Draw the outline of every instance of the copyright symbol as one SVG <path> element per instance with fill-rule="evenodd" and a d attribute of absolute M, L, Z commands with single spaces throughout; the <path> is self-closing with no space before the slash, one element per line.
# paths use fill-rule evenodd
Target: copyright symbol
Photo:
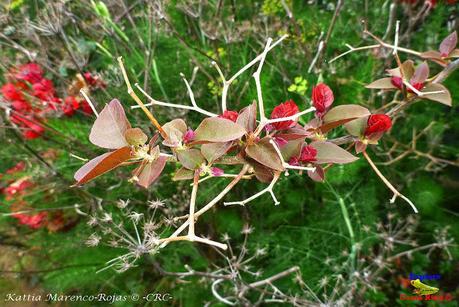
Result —
<path fill-rule="evenodd" d="M 131 296 L 131 300 L 134 301 L 138 301 L 139 299 L 139 295 L 135 294 L 132 294 Z"/>

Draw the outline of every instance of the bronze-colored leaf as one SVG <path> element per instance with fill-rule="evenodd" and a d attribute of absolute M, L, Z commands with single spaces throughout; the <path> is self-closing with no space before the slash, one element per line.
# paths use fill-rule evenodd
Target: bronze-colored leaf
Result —
<path fill-rule="evenodd" d="M 187 130 L 187 126 L 183 119 L 175 119 L 167 123 L 162 126 L 163 129 L 166 133 L 168 137 L 167 139 L 163 141 L 164 146 L 174 147 L 178 146 L 182 141 L 183 137 Z"/>
<path fill-rule="evenodd" d="M 437 83 L 431 83 L 426 85 L 422 91 L 422 92 L 426 92 L 443 91 L 443 93 L 429 94 L 422 96 L 424 98 L 434 101 L 439 102 L 448 106 L 452 106 L 452 100 L 451 95 L 447 88 L 441 84 Z"/>
<path fill-rule="evenodd" d="M 136 183 L 145 188 L 148 188 L 161 174 L 165 166 L 167 161 L 167 157 L 161 156 L 154 161 L 150 163 L 147 163 L 143 169 L 138 176 L 139 181 Z"/>
<path fill-rule="evenodd" d="M 192 170 L 194 170 L 200 167 L 205 161 L 204 157 L 202 155 L 200 150 L 196 149 L 188 149 L 184 150 L 179 150 L 177 153 L 177 157 L 179 162 L 186 168 Z"/>
<path fill-rule="evenodd" d="M 75 173 L 74 177 L 77 182 L 75 185 L 81 185 L 117 167 L 124 162 L 131 158 L 131 148 L 127 146 L 116 150 L 112 152 L 106 153 L 91 160 L 84 165 Z"/>
<path fill-rule="evenodd" d="M 322 141 L 316 141 L 309 144 L 317 150 L 316 163 L 319 164 L 331 163 L 342 164 L 350 163 L 359 159 L 347 151 L 337 145 L 330 142 Z"/>
<path fill-rule="evenodd" d="M 211 117 L 203 120 L 195 131 L 195 136 L 194 140 L 197 142 L 228 142 L 233 140 L 238 139 L 243 136 L 246 132 L 245 128 L 240 125 L 235 123 L 230 120 L 223 118 L 215 117 Z"/>
<path fill-rule="evenodd" d="M 130 128 L 128 129 L 127 129 L 124 135 L 127 142 L 131 145 L 137 146 L 142 145 L 144 145 L 148 140 L 148 136 L 139 128 Z"/>
<path fill-rule="evenodd" d="M 344 126 L 349 134 L 353 136 L 359 137 L 363 135 L 367 126 L 368 118 L 370 116 L 367 116 L 356 119 L 344 124 Z"/>
<path fill-rule="evenodd" d="M 201 152 L 202 154 L 209 163 L 213 162 L 218 159 L 222 156 L 231 148 L 232 144 L 232 142 L 226 142 L 224 143 L 215 143 L 203 144 L 201 147 Z"/>
<path fill-rule="evenodd" d="M 94 123 L 90 132 L 89 139 L 93 144 L 103 148 L 116 149 L 129 145 L 128 144 L 124 136 L 127 129 L 132 128 L 127 118 L 121 103 L 116 98 L 107 105 L 103 109 Z"/>
<path fill-rule="evenodd" d="M 390 76 L 385 78 L 382 78 L 374 81 L 366 86 L 366 88 L 375 89 L 397 89 L 397 87 L 392 84 Z"/>
<path fill-rule="evenodd" d="M 187 169 L 183 167 L 176 171 L 176 172 L 173 178 L 171 179 L 174 181 L 186 180 L 190 180 L 194 178 L 194 171 L 192 170 Z"/>
<path fill-rule="evenodd" d="M 324 117 L 324 125 L 320 126 L 320 130 L 324 133 L 338 126 L 361 117 L 369 116 L 371 113 L 367 108 L 357 105 L 341 105 L 331 109 Z"/>
<path fill-rule="evenodd" d="M 297 139 L 289 141 L 288 143 L 281 148 L 280 149 L 281 153 L 283 157 L 284 161 L 288 161 L 293 157 L 298 157 L 300 153 L 302 145 L 304 142 L 304 138 L 300 139 Z"/>
<path fill-rule="evenodd" d="M 275 170 L 280 171 L 284 170 L 282 163 L 273 145 L 269 142 L 271 138 L 269 137 L 265 137 L 257 143 L 247 146 L 245 151 L 247 155 L 251 158 L 264 165 L 270 168 Z"/>
<path fill-rule="evenodd" d="M 257 104 L 255 100 L 252 104 L 246 107 L 241 110 L 238 117 L 236 121 L 236 123 L 245 128 L 247 132 L 252 132 L 255 130 L 256 126 L 257 108 Z"/>
<path fill-rule="evenodd" d="M 255 161 L 250 161 L 250 165 L 253 167 L 254 173 L 257 179 L 261 182 L 265 183 L 269 183 L 273 180 L 274 174 L 273 170 Z"/>

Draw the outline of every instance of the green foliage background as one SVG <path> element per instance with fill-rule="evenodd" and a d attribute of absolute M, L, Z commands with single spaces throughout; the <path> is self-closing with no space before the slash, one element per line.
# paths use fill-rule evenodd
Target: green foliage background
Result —
<path fill-rule="evenodd" d="M 218 61 L 227 75 L 234 73 L 261 51 L 267 36 L 277 37 L 287 32 L 292 36 L 270 53 L 262 73 L 262 83 L 267 111 L 286 99 L 294 99 L 302 109 L 306 107 L 312 85 L 322 79 L 334 90 L 335 104 L 354 103 L 377 109 L 389 100 L 365 89 L 364 85 L 384 74 L 384 68 L 396 65 L 367 52 L 355 52 L 331 64 L 325 61 L 320 73 L 307 73 L 321 33 L 326 32 L 333 14 L 333 1 L 287 1 L 295 17 L 296 27 L 287 17 L 279 0 L 237 1 L 232 5 L 225 2 L 218 10 L 218 1 L 207 1 L 197 19 L 184 12 L 185 1 L 169 1 L 163 5 L 168 20 L 155 20 L 153 8 L 142 1 L 125 1 L 126 7 L 134 6 L 130 12 L 132 23 L 123 15 L 124 9 L 119 3 L 106 1 L 113 23 L 100 16 L 88 1 L 64 1 L 66 9 L 74 15 L 62 17 L 61 21 L 74 53 L 85 59 L 84 70 L 101 72 L 108 84 L 107 90 L 92 93 L 99 109 L 112 98 L 118 98 L 127 108 L 134 103 L 127 93 L 115 60 L 117 56 L 123 56 L 133 82 L 143 85 L 146 75 L 148 92 L 156 99 L 189 105 L 187 93 L 179 73 L 184 73 L 189 79 L 196 64 L 202 66 L 193 85 L 198 105 L 218 113 L 218 75 L 210 65 L 210 56 Z M 268 254 L 255 262 L 265 278 L 293 266 L 299 266 L 304 279 L 310 287 L 322 294 L 328 291 L 318 286 L 324 275 L 333 280 L 338 273 L 350 274 L 351 267 L 336 268 L 325 264 L 327 258 L 341 264 L 350 250 L 349 236 L 339 203 L 341 198 L 348 211 L 357 242 L 362 242 L 361 257 L 365 258 L 381 247 L 376 224 L 387 222 L 389 212 L 396 214 L 395 219 L 403 221 L 413 214 L 407 205 L 398 200 L 395 205 L 389 204 L 390 193 L 362 158 L 354 164 L 332 167 L 327 174 L 327 184 L 319 184 L 293 172 L 276 186 L 275 192 L 282 204 L 274 206 L 267 195 L 244 207 L 219 207 L 203 215 L 197 231 L 218 238 L 227 232 L 235 249 L 244 241 L 241 230 L 246 223 L 253 227 L 246 246 L 251 251 L 264 247 Z M 174 305 L 199 306 L 214 299 L 207 284 L 199 278 L 188 278 L 186 283 L 178 282 L 175 277 L 161 276 L 152 263 L 160 263 L 165 270 L 173 272 L 183 271 L 186 263 L 198 271 L 223 263 L 222 258 L 207 247 L 189 243 L 177 243 L 150 257 L 143 257 L 132 270 L 120 274 L 110 270 L 95 274 L 109 260 L 121 254 L 119 250 L 102 245 L 94 248 L 86 247 L 84 242 L 92 232 L 83 216 L 75 227 L 63 232 L 34 231 L 20 226 L 10 217 L 1 217 L 0 222 L 2 248 L 10 248 L 13 241 L 21 246 L 12 249 L 21 256 L 4 261 L 10 265 L 4 271 L 26 272 L 17 274 L 5 273 L 0 282 L 2 292 L 20 291 L 24 283 L 38 291 L 64 293 L 113 293 L 120 294 L 165 292 L 172 293 Z M 31 174 L 43 190 L 53 189 L 52 196 L 45 199 L 40 191 L 26 197 L 37 208 L 63 208 L 75 205 L 94 206 L 94 199 L 101 198 L 103 206 L 117 214 L 116 201 L 130 199 L 134 209 L 145 213 L 147 200 L 162 199 L 178 216 L 186 211 L 185 195 L 191 189 L 185 184 L 177 184 L 170 179 L 175 167 L 169 167 L 155 186 L 146 191 L 127 183 L 129 172 L 118 170 L 84 187 L 85 195 L 70 187 L 74 173 L 82 164 L 69 154 L 90 158 L 101 152 L 90 143 L 87 138 L 93 119 L 80 114 L 70 119 L 53 119 L 48 124 L 60 133 L 25 143 L 14 136 L 12 131 L 5 129 L 1 135 L 0 168 L 2 172 L 21 160 L 27 160 L 33 170 Z M 421 245 L 436 242 L 435 230 L 448 226 L 452 237 L 458 239 L 458 168 L 450 165 L 434 172 L 424 169 L 429 161 L 421 157 L 409 157 L 380 170 L 420 208 L 418 227 L 413 238 Z M 458 130 L 459 73 L 455 72 L 445 83 L 454 98 L 452 109 L 429 101 L 423 101 L 411 106 L 395 124 L 390 136 L 405 145 L 411 141 L 412 129 L 420 131 L 433 121 L 435 126 L 418 143 L 418 150 L 453 161 L 458 160 Z M 371 305 L 400 305 L 399 294 L 411 291 L 400 286 L 397 276 L 407 277 L 410 272 L 441 273 L 443 277 L 437 285 L 445 292 L 458 293 L 458 249 L 450 249 L 454 261 L 449 260 L 444 253 L 421 251 L 401 260 L 402 264 L 383 274 L 375 289 L 367 292 L 364 299 Z M 25 0 L 4 4 L 5 20 L 3 34 L 10 25 L 15 32 L 11 37 L 27 48 L 38 52 L 39 58 L 60 73 L 60 79 L 50 75 L 64 94 L 67 80 L 77 72 L 64 49 L 59 34 L 43 37 L 43 41 L 55 44 L 52 48 L 35 46 L 33 40 L 18 33 L 26 18 L 42 24 L 44 11 L 53 9 L 49 1 Z M 362 38 L 361 20 L 366 19 L 372 32 L 381 37 L 386 30 L 390 1 L 346 1 L 336 23 L 324 56 L 328 60 L 344 51 L 346 43 L 356 46 L 374 43 L 368 38 Z M 403 45 L 420 51 L 434 49 L 449 32 L 446 26 L 449 15 L 457 16 L 458 7 L 439 4 L 423 22 L 415 28 Z M 257 98 L 250 71 L 242 76 L 230 91 L 230 109 L 238 110 Z M 176 117 L 186 118 L 189 125 L 195 127 L 202 119 L 201 115 L 156 107 L 152 109 L 162 123 Z M 0 46 L 3 73 L 13 65 L 25 62 L 24 56 L 6 43 Z M 222 31 L 219 21 L 241 32 L 239 40 L 232 42 L 207 38 L 205 31 Z M 264 188 L 264 183 L 247 182 L 236 187 L 226 200 L 241 200 Z M 197 203 L 203 204 L 224 187 L 226 180 L 206 181 Z M 59 149 L 59 157 L 48 167 L 33 157 L 30 150 L 40 152 L 50 148 Z M 128 116 L 132 122 L 148 131 L 154 131 L 139 110 L 128 110 Z M 297 76 L 303 77 L 309 85 L 305 96 L 287 90 Z M 281 290 L 295 290 L 298 286 L 288 277 L 275 283 Z M 388 150 L 389 145 L 383 142 L 372 152 L 380 154 Z M 11 204 L 2 200 L 1 211 L 6 213 Z M 404 27 L 404 12 L 401 6 L 397 13 Z M 142 45 L 150 45 L 150 59 Z M 372 154 L 379 163 L 385 156 Z M 429 64 L 434 74 L 440 67 Z M 132 305 L 128 302 L 112 304 L 116 306 Z M 363 230 L 366 226 L 374 236 Z M 235 23 L 229 21 L 234 15 Z"/>

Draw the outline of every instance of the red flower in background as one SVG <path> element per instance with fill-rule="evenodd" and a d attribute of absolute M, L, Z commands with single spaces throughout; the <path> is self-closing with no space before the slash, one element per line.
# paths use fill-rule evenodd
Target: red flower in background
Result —
<path fill-rule="evenodd" d="M 38 64 L 34 63 L 29 63 L 23 65 L 19 67 L 18 71 L 15 75 L 15 79 L 26 81 L 32 84 L 39 82 L 43 79 L 43 72 L 41 68 Z"/>
<path fill-rule="evenodd" d="M 323 83 L 320 83 L 312 89 L 312 101 L 313 105 L 316 109 L 316 114 L 318 117 L 322 117 L 328 110 L 332 104 L 334 100 L 334 96 L 332 90 L 327 85 Z"/>
<path fill-rule="evenodd" d="M 23 213 L 14 214 L 13 217 L 19 220 L 19 224 L 26 225 L 33 229 L 37 229 L 44 225 L 46 220 L 47 214 L 46 212 L 42 212 L 37 214 L 31 215 L 21 214 Z"/>
<path fill-rule="evenodd" d="M 4 98 L 10 101 L 21 100 L 23 100 L 23 96 L 21 92 L 17 89 L 13 83 L 7 83 L 2 86 L 1 91 Z"/>
<path fill-rule="evenodd" d="M 271 114 L 271 119 L 274 119 L 288 117 L 294 115 L 299 112 L 299 108 L 293 100 L 289 100 L 285 102 L 280 104 L 274 108 Z M 289 128 L 293 126 L 296 122 L 297 121 L 291 120 L 287 120 L 285 121 L 272 123 L 271 125 L 277 130 L 284 130 Z"/>
<path fill-rule="evenodd" d="M 23 171 L 25 169 L 26 165 L 24 161 L 20 161 L 14 166 L 10 168 L 6 171 L 6 174 L 14 174 L 14 173 Z"/>
<path fill-rule="evenodd" d="M 76 111 L 80 106 L 80 105 L 77 99 L 73 96 L 69 96 L 65 98 L 64 103 L 62 106 L 62 110 L 63 112 L 66 116 L 70 116 L 74 115 Z"/>
<path fill-rule="evenodd" d="M 16 123 L 18 125 L 22 128 L 23 128 L 23 136 L 27 139 L 34 139 L 40 136 L 44 133 L 44 128 L 40 125 L 36 119 L 34 118 L 27 117 L 23 115 L 13 114 L 10 118 L 12 122 Z"/>
<path fill-rule="evenodd" d="M 22 195 L 26 189 L 31 187 L 32 185 L 33 187 L 33 183 L 27 179 L 21 179 L 19 180 L 14 182 L 7 187 L 5 188 L 4 193 L 5 194 L 7 199 L 11 199 L 17 195 Z"/>
<path fill-rule="evenodd" d="M 317 153 L 317 149 L 316 149 L 310 145 L 307 145 L 302 148 L 299 160 L 301 162 L 307 162 L 307 163 L 311 162 L 315 162 L 316 160 Z"/>
<path fill-rule="evenodd" d="M 55 92 L 53 84 L 51 80 L 44 78 L 43 79 L 36 83 L 32 85 L 33 91 L 33 95 L 38 98 L 44 101 L 50 101 L 54 98 Z"/>
<path fill-rule="evenodd" d="M 227 110 L 223 112 L 224 113 L 220 115 L 217 117 L 224 118 L 230 120 L 234 122 L 236 122 L 236 121 L 238 117 L 238 113 L 234 111 Z"/>
<path fill-rule="evenodd" d="M 92 109 L 86 100 L 82 100 L 80 103 L 81 110 L 87 115 L 91 115 L 93 114 L 93 110 Z"/>
<path fill-rule="evenodd" d="M 391 128 L 392 124 L 390 117 L 384 114 L 373 114 L 375 115 L 370 115 L 367 122 L 367 127 L 364 133 L 365 137 L 376 133 L 383 133 L 387 131 Z"/>

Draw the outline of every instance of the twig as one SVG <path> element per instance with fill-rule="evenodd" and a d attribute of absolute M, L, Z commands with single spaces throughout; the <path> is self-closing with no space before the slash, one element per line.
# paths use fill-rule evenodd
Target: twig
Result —
<path fill-rule="evenodd" d="M 280 203 L 277 199 L 273 191 L 273 188 L 280 176 L 280 172 L 276 172 L 272 180 L 268 186 L 268 187 L 246 199 L 241 201 L 228 202 L 224 202 L 225 207 L 226 206 L 235 205 L 239 205 L 243 206 L 248 203 L 261 196 L 265 194 L 266 193 L 270 193 L 275 205 L 279 205 Z"/>
<path fill-rule="evenodd" d="M 414 204 L 405 196 L 398 191 L 384 176 L 379 170 L 377 167 L 365 151 L 364 150 L 363 154 L 366 159 L 375 172 L 380 178 L 384 183 L 394 194 L 390 201 L 390 203 L 394 203 L 397 197 L 399 197 L 406 201 L 412 208 L 416 214 L 418 211 Z"/>
<path fill-rule="evenodd" d="M 128 94 L 132 97 L 144 112 L 147 116 L 151 122 L 153 124 L 163 137 L 165 139 L 167 139 L 167 133 L 163 130 L 161 126 L 153 115 L 145 106 L 133 90 L 124 66 L 122 56 L 118 57 L 118 62 L 120 67 L 122 71 L 123 77 L 125 81 L 128 90 Z"/>

